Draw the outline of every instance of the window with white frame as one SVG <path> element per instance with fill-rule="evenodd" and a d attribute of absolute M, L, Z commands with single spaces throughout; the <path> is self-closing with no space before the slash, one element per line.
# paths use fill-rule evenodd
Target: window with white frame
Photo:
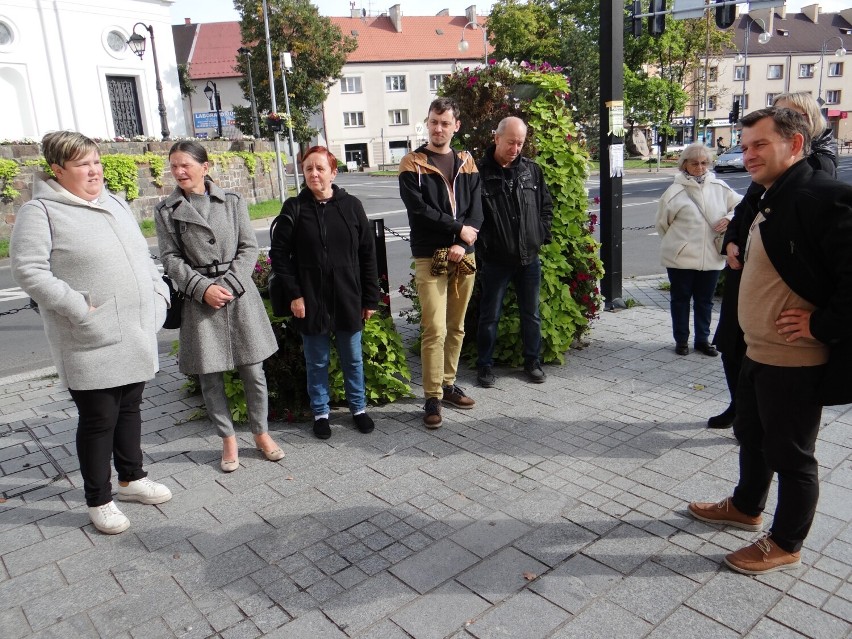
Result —
<path fill-rule="evenodd" d="M 406 91 L 406 75 L 390 75 L 386 77 L 386 92 L 402 92 Z"/>
<path fill-rule="evenodd" d="M 405 125 L 409 124 L 408 110 L 390 110 L 389 114 L 390 125 Z"/>
<path fill-rule="evenodd" d="M 826 92 L 826 103 L 834 105 L 841 103 L 841 90 L 830 90 Z"/>
<path fill-rule="evenodd" d="M 713 111 L 717 109 L 718 99 L 717 101 L 717 96 L 707 96 L 707 104 L 706 111 Z M 704 98 L 703 97 L 700 99 L 699 110 L 705 110 Z"/>
<path fill-rule="evenodd" d="M 346 94 L 355 93 L 362 93 L 362 81 L 360 76 L 345 76 L 340 79 L 341 92 Z"/>
<path fill-rule="evenodd" d="M 709 72 L 709 82 L 718 82 L 718 68 L 714 66 L 715 67 L 710 67 Z M 700 70 L 699 75 L 702 82 L 705 78 L 705 69 L 702 67 Z"/>
<path fill-rule="evenodd" d="M 745 78 L 747 80 L 749 79 L 750 71 L 750 65 L 740 65 L 734 67 L 734 81 L 741 81 Z"/>
<path fill-rule="evenodd" d="M 774 101 L 779 94 L 780 93 L 767 93 L 766 96 L 766 107 L 769 107 L 773 106 Z"/>
<path fill-rule="evenodd" d="M 364 127 L 364 112 L 344 112 L 343 115 L 344 123 L 344 127 Z"/>
<path fill-rule="evenodd" d="M 843 62 L 830 62 L 828 66 L 828 77 L 841 77 L 843 74 Z"/>
<path fill-rule="evenodd" d="M 430 74 L 429 79 L 429 88 L 431 92 L 435 92 L 439 89 L 441 84 L 450 74 Z"/>
<path fill-rule="evenodd" d="M 767 68 L 767 79 L 783 79 L 783 65 L 777 64 L 770 64 Z"/>
<path fill-rule="evenodd" d="M 743 95 L 734 95 L 733 98 L 734 101 L 739 101 L 740 105 L 740 111 L 741 115 L 744 115 L 749 106 L 748 94 Z"/>
<path fill-rule="evenodd" d="M 813 78 L 815 71 L 815 64 L 805 63 L 807 64 L 800 64 L 799 69 L 798 78 Z"/>

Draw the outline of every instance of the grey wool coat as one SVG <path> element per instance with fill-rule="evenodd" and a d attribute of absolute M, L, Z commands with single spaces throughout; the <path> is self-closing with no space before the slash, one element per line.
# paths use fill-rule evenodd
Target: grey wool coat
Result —
<path fill-rule="evenodd" d="M 238 366 L 260 363 L 277 351 L 277 343 L 262 300 L 252 278 L 258 255 L 258 246 L 245 201 L 239 194 L 224 190 L 212 182 L 208 182 L 209 207 L 207 219 L 186 199 L 179 187 L 155 207 L 155 217 L 161 262 L 165 271 L 184 295 L 179 344 L 179 370 L 186 374 L 212 373 L 230 370 Z M 233 300 L 220 309 L 214 309 L 203 301 L 204 293 L 211 284 L 217 284 L 229 290 L 234 296 Z M 175 221 L 183 243 L 183 256 L 176 235 Z M 218 267 L 204 268 L 217 263 Z"/>
<path fill-rule="evenodd" d="M 44 177 L 34 185 L 34 199 L 24 204 L 17 213 L 11 240 L 11 267 L 14 280 L 38 305 L 53 359 L 62 383 L 74 390 L 106 389 L 150 380 L 158 370 L 157 332 L 164 322 L 169 292 L 155 266 L 136 220 L 124 201 L 104 191 L 96 202 L 88 203 L 64 190 L 54 180 Z"/>

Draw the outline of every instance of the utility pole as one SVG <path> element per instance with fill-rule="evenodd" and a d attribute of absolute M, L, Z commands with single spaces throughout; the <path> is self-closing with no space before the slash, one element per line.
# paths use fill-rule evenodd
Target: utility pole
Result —
<path fill-rule="evenodd" d="M 600 0 L 600 32 L 599 45 L 601 77 L 600 110 L 600 185 L 601 255 L 604 271 L 601 288 L 607 310 L 626 307 L 622 299 L 622 205 L 623 139 L 623 34 L 624 0 Z"/>

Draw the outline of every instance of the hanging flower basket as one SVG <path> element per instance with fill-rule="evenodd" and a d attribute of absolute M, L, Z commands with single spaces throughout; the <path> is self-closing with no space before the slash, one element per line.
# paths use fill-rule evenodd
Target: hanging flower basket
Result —
<path fill-rule="evenodd" d="M 279 132 L 283 130 L 287 122 L 287 118 L 286 114 L 271 112 L 266 115 L 266 122 L 270 131 L 275 132 Z"/>

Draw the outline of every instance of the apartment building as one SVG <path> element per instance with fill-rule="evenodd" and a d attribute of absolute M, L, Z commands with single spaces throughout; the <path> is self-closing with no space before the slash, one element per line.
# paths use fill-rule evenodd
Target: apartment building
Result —
<path fill-rule="evenodd" d="M 710 144 L 721 136 L 725 145 L 736 141 L 737 133 L 728 121 L 736 100 L 740 105 L 740 116 L 771 104 L 776 95 L 786 92 L 807 91 L 821 104 L 828 123 L 839 141 L 852 140 L 852 123 L 849 116 L 852 110 L 852 58 L 846 54 L 846 47 L 852 47 L 852 7 L 836 13 L 822 13 L 818 4 L 803 7 L 801 13 L 787 13 L 784 8 L 756 10 L 740 16 L 734 24 L 734 48 L 727 50 L 722 59 L 709 59 L 709 72 L 705 81 L 703 63 L 699 71 L 691 107 L 679 120 L 684 143 L 690 143 L 695 130 L 699 139 L 704 139 L 704 129 L 699 125 L 709 120 L 705 137 Z"/>
<path fill-rule="evenodd" d="M 485 36 L 484 17 L 477 17 L 474 4 L 467 8 L 464 16 L 452 16 L 445 10 L 434 16 L 404 16 L 398 3 L 379 16 L 367 16 L 355 8 L 348 17 L 331 17 L 332 22 L 345 34 L 356 37 L 358 45 L 343 67 L 341 80 L 330 88 L 329 95 L 312 124 L 319 132 L 315 143 L 327 146 L 339 159 L 355 168 L 396 164 L 405 153 L 426 140 L 423 123 L 441 80 L 457 68 L 483 64 L 490 49 Z M 238 83 L 241 76 L 235 69 L 238 49 L 242 46 L 238 22 L 195 24 L 173 26 L 178 64 L 189 64 L 190 76 L 197 90 L 184 101 L 187 121 L 191 123 L 196 136 L 215 135 L 214 109 L 202 90 L 213 81 L 221 97 L 221 111 L 224 115 L 223 134 L 227 136 L 237 133 L 231 114 L 233 106 L 247 104 Z M 269 105 L 258 104 L 258 110 L 267 110 Z M 463 39 L 467 46 L 458 47 Z"/>

